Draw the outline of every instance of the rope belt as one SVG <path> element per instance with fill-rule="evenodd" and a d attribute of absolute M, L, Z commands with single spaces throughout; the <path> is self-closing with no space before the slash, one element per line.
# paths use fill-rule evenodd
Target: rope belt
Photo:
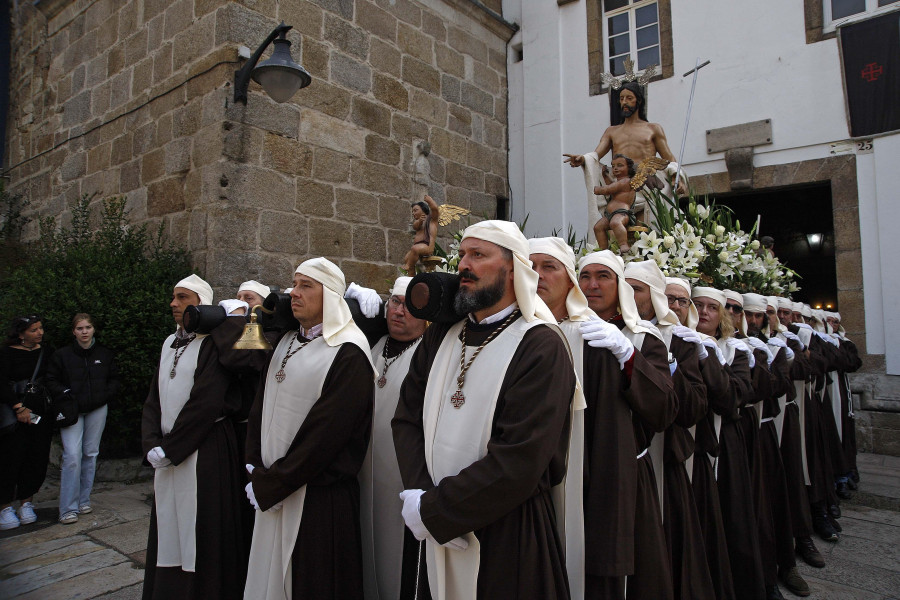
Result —
<path fill-rule="evenodd" d="M 646 448 L 636 456 L 636 459 L 640 459 L 647 455 L 650 449 L 648 446 L 647 448 Z"/>
<path fill-rule="evenodd" d="M 768 417 L 761 419 L 760 424 L 767 423 L 765 422 L 770 422 L 774 420 L 774 417 Z"/>

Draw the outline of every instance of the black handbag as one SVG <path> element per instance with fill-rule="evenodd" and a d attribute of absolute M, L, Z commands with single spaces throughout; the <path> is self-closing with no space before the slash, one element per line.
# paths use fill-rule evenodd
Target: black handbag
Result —
<path fill-rule="evenodd" d="M 79 412 L 77 399 L 73 398 L 70 393 L 66 393 L 58 399 L 53 402 L 52 407 L 55 414 L 54 425 L 57 428 L 65 428 L 73 425 L 77 423 L 79 418 Z"/>
<path fill-rule="evenodd" d="M 34 381 L 39 371 L 43 359 L 44 349 L 41 348 L 38 360 L 33 373 L 30 379 L 13 382 L 13 389 L 19 401 L 39 415 L 45 415 L 49 412 L 50 404 L 49 396 L 44 386 Z"/>

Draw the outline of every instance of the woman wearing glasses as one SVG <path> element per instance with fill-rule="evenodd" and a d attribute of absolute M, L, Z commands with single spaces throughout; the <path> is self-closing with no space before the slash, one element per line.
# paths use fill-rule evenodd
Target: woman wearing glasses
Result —
<path fill-rule="evenodd" d="M 117 395 L 120 385 L 117 367 L 111 350 L 96 341 L 93 320 L 89 314 L 79 312 L 73 319 L 74 342 L 54 353 L 47 374 L 47 386 L 56 402 L 65 398 L 77 402 L 78 421 L 59 430 L 63 447 L 59 506 L 59 522 L 65 524 L 78 522 L 78 515 L 92 512 L 90 500 L 101 436 L 105 426 L 109 402 Z"/>
<path fill-rule="evenodd" d="M 44 378 L 52 350 L 42 345 L 43 329 L 39 315 L 16 317 L 10 325 L 7 338 L 0 349 L 0 400 L 14 410 L 17 421 L 14 427 L 0 435 L 0 527 L 2 531 L 37 521 L 32 502 L 34 493 L 39 490 L 46 476 L 52 432 L 51 418 L 45 414 L 48 400 L 44 385 Z M 17 513 L 11 505 L 17 499 L 21 502 Z"/>

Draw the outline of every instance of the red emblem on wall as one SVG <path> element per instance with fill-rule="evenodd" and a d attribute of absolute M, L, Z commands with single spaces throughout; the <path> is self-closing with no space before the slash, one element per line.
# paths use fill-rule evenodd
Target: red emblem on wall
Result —
<path fill-rule="evenodd" d="M 876 62 L 872 62 L 867 64 L 861 71 L 861 77 L 869 82 L 877 80 L 879 76 L 883 73 L 883 67 Z"/>

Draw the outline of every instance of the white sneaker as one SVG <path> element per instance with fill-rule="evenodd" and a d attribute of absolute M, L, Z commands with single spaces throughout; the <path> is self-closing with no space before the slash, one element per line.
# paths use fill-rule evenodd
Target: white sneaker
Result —
<path fill-rule="evenodd" d="M 60 517 L 59 522 L 63 524 L 72 524 L 78 522 L 78 514 L 74 512 L 69 512 Z"/>
<path fill-rule="evenodd" d="M 92 508 L 90 504 L 87 503 L 82 505 L 79 508 L 79 513 L 82 514 L 87 514 L 91 513 L 93 509 Z"/>
<path fill-rule="evenodd" d="M 19 527 L 20 521 L 12 507 L 7 507 L 0 511 L 0 530 L 7 530 Z"/>
<path fill-rule="evenodd" d="M 34 511 L 32 502 L 23 502 L 18 512 L 19 522 L 24 525 L 32 523 L 37 520 L 37 516 Z"/>

